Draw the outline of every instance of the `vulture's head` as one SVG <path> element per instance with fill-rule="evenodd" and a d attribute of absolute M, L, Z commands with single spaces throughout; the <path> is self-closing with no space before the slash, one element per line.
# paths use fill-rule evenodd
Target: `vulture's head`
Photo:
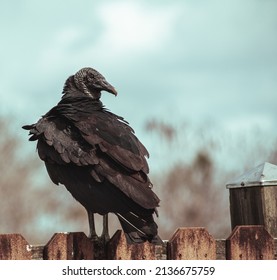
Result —
<path fill-rule="evenodd" d="M 117 93 L 117 92 L 113 86 L 109 84 L 106 80 L 99 72 L 92 68 L 86 67 L 87 68 L 83 68 L 76 73 L 73 77 L 75 85 L 78 89 L 80 91 L 87 96 L 91 97 L 91 98 L 96 100 L 100 98 L 101 96 L 101 91 L 103 90 L 111 93 L 115 95 L 116 97 Z"/>

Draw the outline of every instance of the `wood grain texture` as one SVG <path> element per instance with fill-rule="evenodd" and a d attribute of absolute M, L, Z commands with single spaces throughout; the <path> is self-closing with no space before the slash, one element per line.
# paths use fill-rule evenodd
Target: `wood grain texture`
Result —
<path fill-rule="evenodd" d="M 179 260 L 208 260 L 216 259 L 216 243 L 214 238 L 203 228 L 199 228 L 180 228 L 174 233 L 173 237 L 169 240 L 168 245 L 168 259 Z"/>
<path fill-rule="evenodd" d="M 18 234 L 1 234 L 0 237 L 0 260 L 28 260 L 32 259 L 32 253 L 30 245 L 28 243 L 22 235 Z"/>
<path fill-rule="evenodd" d="M 237 226 L 234 230 L 230 236 L 226 241 L 226 258 L 233 260 L 274 260 L 274 241 L 273 237 L 269 234 L 263 226 Z"/>
<path fill-rule="evenodd" d="M 84 233 L 80 232 L 74 233 L 58 233 L 54 234 L 50 241 L 46 245 L 43 252 L 43 258 L 49 260 L 81 260 L 83 259 L 88 260 L 93 259 L 93 243 L 88 239 Z"/>

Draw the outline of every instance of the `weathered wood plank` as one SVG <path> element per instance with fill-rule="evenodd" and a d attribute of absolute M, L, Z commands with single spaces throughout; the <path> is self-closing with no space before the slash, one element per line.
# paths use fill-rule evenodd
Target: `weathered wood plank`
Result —
<path fill-rule="evenodd" d="M 32 252 L 32 260 L 43 260 L 43 255 L 44 245 L 30 245 L 30 248 Z"/>
<path fill-rule="evenodd" d="M 226 258 L 232 260 L 270 260 L 274 259 L 274 241 L 273 237 L 269 234 L 263 226 L 237 226 L 233 231 L 229 238 L 226 241 Z"/>
<path fill-rule="evenodd" d="M 266 230 L 273 236 L 271 237 L 277 238 L 277 188 L 276 186 L 274 187 L 264 187 L 262 190 L 262 196 L 264 208 L 264 217 L 265 225 L 264 223 Z"/>
<path fill-rule="evenodd" d="M 93 244 L 84 233 L 80 232 L 74 233 L 57 233 L 53 235 L 53 236 L 44 248 L 43 255 L 43 259 L 50 260 L 80 260 L 84 259 L 88 260 L 93 259 L 94 253 Z"/>
<path fill-rule="evenodd" d="M 168 243 L 168 259 L 179 260 L 211 260 L 216 259 L 216 243 L 214 238 L 207 232 L 205 228 L 195 227 L 180 228 L 175 232 L 171 238 Z"/>
<path fill-rule="evenodd" d="M 19 234 L 1 234 L 0 237 L 0 260 L 29 260 L 32 258 L 32 254 L 30 246 L 26 240 Z"/>
<path fill-rule="evenodd" d="M 230 205 L 231 221 L 232 229 L 239 225 L 264 225 L 263 201 L 261 191 L 261 186 L 257 187 L 245 188 L 230 189 L 229 192 Z"/>
<path fill-rule="evenodd" d="M 219 260 L 226 260 L 226 240 L 224 239 L 217 239 L 216 242 L 216 259 Z"/>
<path fill-rule="evenodd" d="M 128 244 L 126 240 L 125 235 L 122 230 L 118 230 L 114 235 L 109 242 L 107 246 L 107 258 L 113 260 L 155 260 L 156 258 L 156 253 L 160 254 L 162 251 L 162 246 L 160 245 L 154 245 L 148 242 L 147 242 L 140 244 Z"/>
<path fill-rule="evenodd" d="M 19 234 L 4 234 L 0 235 L 0 260 L 8 260 L 31 259 L 39 260 L 46 259 L 139 259 L 156 259 L 160 260 L 169 259 L 214 259 L 214 255 L 211 256 L 205 253 L 207 251 L 212 252 L 214 248 L 210 251 L 209 246 L 203 245 L 202 235 L 201 231 L 195 234 L 199 228 L 188 228 L 187 231 L 195 230 L 192 235 L 194 238 L 187 238 L 189 232 L 180 234 L 175 232 L 170 241 L 164 241 L 164 245 L 154 245 L 149 243 L 134 245 L 127 244 L 125 237 L 122 231 L 118 231 L 112 238 L 110 242 L 104 246 L 97 246 L 97 242 L 92 243 L 83 233 L 60 233 L 53 236 L 46 246 L 40 245 L 29 245 L 27 241 Z M 228 240 L 220 239 L 215 240 L 216 248 L 216 260 L 233 259 L 277 259 L 277 238 L 273 239 L 262 226 L 244 226 L 244 229 L 233 231 Z M 170 248 L 172 240 L 177 243 Z M 205 230 L 204 236 L 208 234 Z"/>
<path fill-rule="evenodd" d="M 239 225 L 263 225 L 270 234 L 277 239 L 277 166 L 267 162 L 264 162 L 227 183 L 226 185 L 229 190 L 230 198 L 230 209 L 232 229 Z"/>

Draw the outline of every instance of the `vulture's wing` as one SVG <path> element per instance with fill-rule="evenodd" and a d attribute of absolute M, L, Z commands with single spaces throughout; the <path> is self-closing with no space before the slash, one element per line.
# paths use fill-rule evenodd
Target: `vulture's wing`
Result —
<path fill-rule="evenodd" d="M 131 171 L 142 171 L 145 173 L 149 173 L 148 165 L 145 157 L 150 157 L 146 149 L 137 138 L 134 134 L 132 128 L 121 118 L 116 115 L 106 111 L 100 111 L 85 119 L 75 122 L 76 127 L 78 128 L 82 136 L 89 144 L 93 145 L 98 144 L 101 151 L 107 155 L 124 168 Z"/>
<path fill-rule="evenodd" d="M 126 195 L 141 206 L 147 209 L 158 207 L 159 199 L 150 188 L 151 184 L 147 175 L 148 171 L 148 167 L 145 156 L 148 156 L 148 152 L 136 137 L 128 124 L 121 118 L 111 113 L 104 110 L 98 110 L 91 114 L 77 115 L 67 114 L 65 109 L 62 116 L 50 116 L 49 114 L 39 120 L 37 124 L 25 128 L 30 130 L 31 137 L 30 140 L 38 140 L 38 151 L 40 158 L 46 162 L 60 165 L 69 164 L 79 166 L 85 166 L 89 167 L 91 177 L 97 182 L 107 180 L 118 188 Z M 59 179 L 57 175 L 49 174 L 54 183 L 59 183 Z"/>

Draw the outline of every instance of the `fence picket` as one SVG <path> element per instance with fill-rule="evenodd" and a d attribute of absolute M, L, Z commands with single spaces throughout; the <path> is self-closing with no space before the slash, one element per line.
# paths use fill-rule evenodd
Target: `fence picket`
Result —
<path fill-rule="evenodd" d="M 70 260 L 93 259 L 94 250 L 93 243 L 88 239 L 84 233 L 80 232 L 76 232 L 74 233 L 58 233 L 54 234 L 50 240 L 46 245 L 43 251 L 43 258 L 49 260 Z"/>
<path fill-rule="evenodd" d="M 198 259 L 199 260 L 216 259 L 216 243 L 213 237 L 203 228 L 197 227 L 193 228 L 192 226 L 188 228 L 180 228 L 175 232 L 171 238 L 168 243 L 168 259 L 179 260 L 194 260 Z"/>
<path fill-rule="evenodd" d="M 0 260 L 27 260 L 32 259 L 32 255 L 31 248 L 27 241 L 19 234 L 1 234 L 0 237 Z"/>
<path fill-rule="evenodd" d="M 128 244 L 122 231 L 118 230 L 111 239 L 105 246 L 91 241 L 83 232 L 61 233 L 55 233 L 45 246 L 32 246 L 19 234 L 0 234 L 0 260 L 24 260 L 34 259 L 57 260 L 105 259 L 118 260 L 152 260 L 156 259 L 189 260 L 209 260 L 220 259 L 249 260 L 258 259 L 256 260 L 277 259 L 277 238 L 274 239 L 263 226 L 237 226 L 228 239 L 215 240 L 208 232 L 205 228 L 197 227 L 180 228 L 176 230 L 169 241 L 164 241 L 164 245 L 155 245 L 148 242 L 140 244 Z"/>
<path fill-rule="evenodd" d="M 226 241 L 226 258 L 234 260 L 270 260 L 274 259 L 274 240 L 272 236 L 268 233 L 264 226 L 258 226 L 236 226 L 229 238 Z"/>
<path fill-rule="evenodd" d="M 107 249 L 108 254 L 107 257 L 108 259 L 117 260 L 142 260 L 146 259 L 148 260 L 152 260 L 156 259 L 155 252 L 156 252 L 155 247 L 156 246 L 147 242 L 140 244 L 127 244 L 127 242 L 124 233 L 120 230 L 118 230 L 114 235 L 110 241 L 108 245 L 108 251 Z"/>

